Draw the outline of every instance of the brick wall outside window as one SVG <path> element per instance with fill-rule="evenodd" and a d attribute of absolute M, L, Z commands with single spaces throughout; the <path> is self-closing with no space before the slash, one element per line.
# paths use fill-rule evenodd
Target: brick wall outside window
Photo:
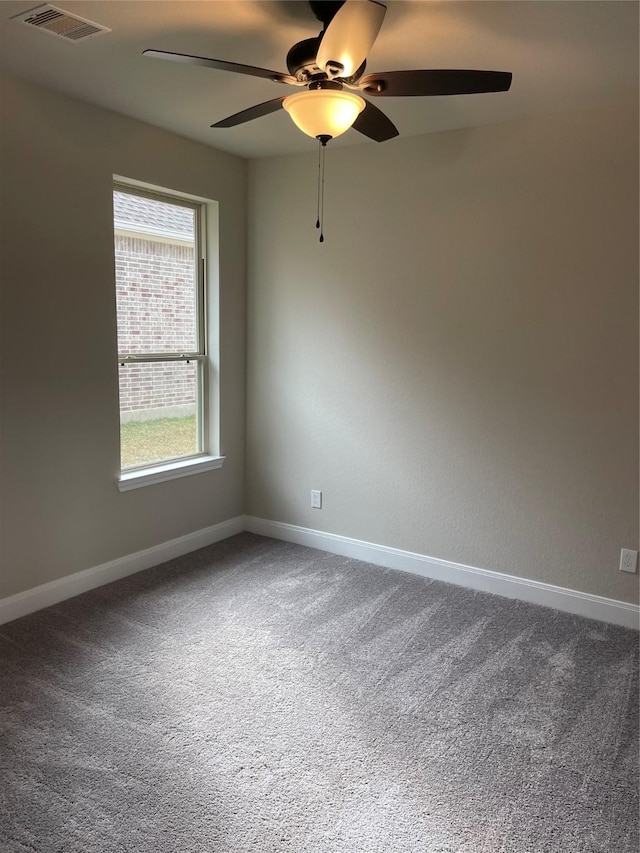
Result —
<path fill-rule="evenodd" d="M 120 355 L 145 352 L 179 352 L 197 350 L 195 327 L 195 301 L 194 248 L 180 244 L 117 234 L 115 240 L 116 283 L 118 316 L 118 350 Z M 158 364 L 128 364 L 120 368 L 120 408 L 124 420 L 182 414 L 195 410 L 195 365 L 162 363 Z"/>

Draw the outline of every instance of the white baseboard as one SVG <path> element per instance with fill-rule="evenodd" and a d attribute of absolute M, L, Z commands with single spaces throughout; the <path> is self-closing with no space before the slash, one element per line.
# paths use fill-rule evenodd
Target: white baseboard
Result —
<path fill-rule="evenodd" d="M 549 607 L 577 615 L 639 630 L 640 608 L 636 605 L 549 584 L 487 570 L 324 532 L 245 515 L 244 528 L 250 532 L 315 548 L 379 565 L 470 588 Z"/>
<path fill-rule="evenodd" d="M 324 532 L 250 516 L 239 516 L 215 525 L 89 569 L 59 579 L 4 599 L 0 599 L 0 625 L 137 572 L 160 564 L 239 533 L 244 530 L 277 539 L 288 541 L 371 563 L 474 589 L 549 607 L 574 614 L 639 630 L 640 608 L 632 604 L 535 581 Z"/>
<path fill-rule="evenodd" d="M 244 530 L 244 520 L 242 515 L 223 522 L 98 566 L 67 576 L 4 599 L 0 599 L 0 625 L 31 613 L 137 572 L 160 564 L 239 533 Z"/>

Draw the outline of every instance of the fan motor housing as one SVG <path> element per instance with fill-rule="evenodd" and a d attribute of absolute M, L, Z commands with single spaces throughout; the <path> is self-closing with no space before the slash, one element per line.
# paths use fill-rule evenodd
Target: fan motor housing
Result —
<path fill-rule="evenodd" d="M 300 81 L 307 81 L 320 74 L 326 76 L 316 64 L 316 59 L 321 37 L 319 36 L 312 38 L 306 39 L 293 45 L 287 54 L 286 63 L 290 74 Z"/>
<path fill-rule="evenodd" d="M 312 81 L 327 79 L 329 75 L 317 65 L 316 59 L 322 36 L 322 34 L 316 37 L 303 40 L 293 45 L 287 55 L 286 62 L 289 73 L 299 81 L 307 83 Z M 349 78 L 344 78 L 349 82 L 356 82 L 364 72 L 366 65 L 366 59 L 353 75 Z"/>

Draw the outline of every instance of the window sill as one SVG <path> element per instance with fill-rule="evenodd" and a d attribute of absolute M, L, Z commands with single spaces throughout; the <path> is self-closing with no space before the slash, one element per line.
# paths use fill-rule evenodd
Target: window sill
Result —
<path fill-rule="evenodd" d="M 118 489 L 122 492 L 166 481 L 204 472 L 222 467 L 226 457 L 200 456 L 200 457 L 174 461 L 142 469 L 138 469 L 121 473 L 117 483 Z"/>

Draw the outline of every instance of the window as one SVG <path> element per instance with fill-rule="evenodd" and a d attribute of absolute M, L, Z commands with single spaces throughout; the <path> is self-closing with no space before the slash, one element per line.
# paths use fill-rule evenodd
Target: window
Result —
<path fill-rule="evenodd" d="M 205 270 L 206 220 L 207 205 L 200 202 L 116 183 L 113 194 L 120 417 L 121 472 L 119 482 L 122 490 L 221 466 L 223 459 L 210 455 L 212 432 L 210 420 L 210 365 L 207 342 Z"/>

